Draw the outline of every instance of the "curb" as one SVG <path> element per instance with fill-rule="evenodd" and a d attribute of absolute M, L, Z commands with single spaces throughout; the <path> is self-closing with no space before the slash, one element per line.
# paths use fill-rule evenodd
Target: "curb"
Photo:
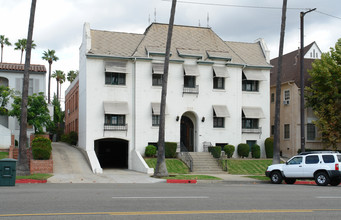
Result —
<path fill-rule="evenodd" d="M 48 181 L 46 180 L 42 180 L 28 179 L 19 179 L 14 182 L 20 184 L 33 183 L 45 183 Z"/>
<path fill-rule="evenodd" d="M 165 182 L 170 183 L 183 183 L 196 184 L 197 182 L 197 180 L 191 180 L 177 179 L 167 179 L 167 181 Z"/>

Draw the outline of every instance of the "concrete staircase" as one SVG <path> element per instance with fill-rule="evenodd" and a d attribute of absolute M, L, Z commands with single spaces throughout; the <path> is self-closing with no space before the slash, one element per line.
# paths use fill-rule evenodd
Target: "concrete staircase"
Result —
<path fill-rule="evenodd" d="M 191 156 L 193 159 L 193 173 L 212 174 L 225 173 L 227 173 L 223 171 L 221 167 L 219 167 L 217 160 L 208 152 L 189 152 Z"/>

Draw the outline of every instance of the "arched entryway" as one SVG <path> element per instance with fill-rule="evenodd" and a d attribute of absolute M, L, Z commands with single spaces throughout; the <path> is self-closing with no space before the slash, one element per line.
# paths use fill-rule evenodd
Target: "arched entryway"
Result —
<path fill-rule="evenodd" d="M 186 147 L 187 151 L 192 152 L 196 151 L 195 150 L 195 115 L 192 113 L 185 113 L 181 118 L 180 139 L 180 143 L 184 146 Z"/>
<path fill-rule="evenodd" d="M 106 139 L 95 140 L 95 151 L 100 164 L 102 168 L 118 168 L 127 169 L 128 167 L 128 154 L 129 142 L 125 140 L 121 139 L 108 138 Z"/>

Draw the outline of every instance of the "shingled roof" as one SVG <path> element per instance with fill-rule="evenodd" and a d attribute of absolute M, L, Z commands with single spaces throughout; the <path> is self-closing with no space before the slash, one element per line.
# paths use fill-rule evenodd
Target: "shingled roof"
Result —
<path fill-rule="evenodd" d="M 24 64 L 10 63 L 0 63 L 0 71 L 5 71 L 20 72 L 24 72 Z M 31 64 L 29 69 L 30 73 L 46 73 L 46 69 L 44 65 Z"/>
<path fill-rule="evenodd" d="M 282 83 L 293 82 L 300 88 L 300 49 L 298 49 L 282 56 L 282 70 L 281 77 L 282 77 L 281 81 Z M 275 87 L 276 83 L 278 67 L 278 57 L 273 59 L 270 62 L 273 67 L 271 70 L 270 75 L 270 85 Z M 315 59 L 304 59 L 304 71 L 303 69 L 304 75 L 304 82 L 305 86 L 310 86 L 310 81 L 308 80 L 310 76 L 308 72 L 309 69 L 311 69 L 311 65 L 314 60 Z M 304 48 L 304 55 L 308 52 L 315 42 L 313 42 L 305 47 Z"/>
<path fill-rule="evenodd" d="M 260 45 L 256 43 L 252 44 L 232 42 L 225 43 L 217 34 L 213 32 L 211 28 L 174 25 L 171 48 L 171 59 L 179 60 L 183 60 L 185 56 L 190 56 L 200 58 L 205 61 L 209 61 L 214 58 L 231 59 L 231 63 L 246 65 L 269 66 L 261 50 Z M 168 24 L 152 23 L 143 34 L 137 34 L 91 30 L 91 48 L 88 54 L 106 55 L 122 57 L 147 57 L 152 54 L 157 54 L 161 55 L 165 53 L 166 43 L 168 28 Z"/>

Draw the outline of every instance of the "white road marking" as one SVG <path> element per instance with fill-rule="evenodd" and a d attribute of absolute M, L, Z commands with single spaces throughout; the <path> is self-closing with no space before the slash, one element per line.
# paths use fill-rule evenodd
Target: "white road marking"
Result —
<path fill-rule="evenodd" d="M 112 199 L 206 199 L 210 197 L 205 196 L 183 196 L 181 197 L 112 197 Z"/>
<path fill-rule="evenodd" d="M 315 198 L 322 199 L 341 199 L 341 196 L 319 196 Z"/>

